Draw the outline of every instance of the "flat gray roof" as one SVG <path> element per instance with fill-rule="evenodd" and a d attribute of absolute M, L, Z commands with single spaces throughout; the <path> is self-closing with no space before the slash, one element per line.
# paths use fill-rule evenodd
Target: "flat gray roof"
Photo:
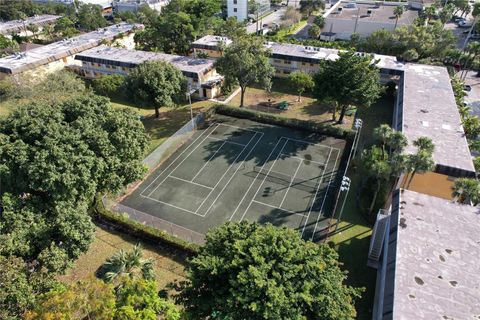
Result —
<path fill-rule="evenodd" d="M 154 60 L 159 60 L 169 62 L 183 72 L 191 73 L 202 74 L 212 69 L 215 60 L 211 59 L 202 59 L 185 56 L 181 56 L 161 53 L 132 50 L 121 48 L 117 48 L 105 46 L 102 46 L 88 50 L 76 55 L 76 59 L 81 60 L 94 59 L 106 61 L 117 62 L 127 64 L 138 65 L 145 61 Z"/>
<path fill-rule="evenodd" d="M 222 42 L 223 44 L 228 45 L 232 43 L 232 40 L 227 37 L 218 36 L 212 35 L 207 35 L 201 38 L 200 38 L 192 43 L 192 47 L 197 47 L 206 46 L 210 47 L 215 48 Z"/>
<path fill-rule="evenodd" d="M 422 136 L 430 137 L 435 145 L 433 157 L 436 164 L 468 171 L 475 172 L 470 152 L 461 121 L 447 69 L 443 67 L 414 64 L 406 64 L 404 75 L 402 119 L 402 131 L 411 142 Z M 415 147 L 410 144 L 405 151 L 411 153 L 415 152 Z"/>
<path fill-rule="evenodd" d="M 394 15 L 394 10 L 397 5 L 396 4 L 392 4 L 377 2 L 354 2 L 342 1 L 330 14 L 325 17 L 328 19 L 339 19 L 355 21 L 364 22 L 364 21 L 391 24 L 395 24 L 396 19 Z M 408 25 L 413 24 L 414 20 L 418 17 L 418 11 L 409 9 L 405 4 L 405 11 L 399 19 L 398 21 L 398 25 Z M 339 12 L 338 8 L 343 8 Z M 371 10 L 371 14 L 366 13 Z"/>
<path fill-rule="evenodd" d="M 137 28 L 143 28 L 142 24 L 133 24 L 121 23 L 77 36 L 37 48 L 31 50 L 23 53 L 0 58 L 0 72 L 10 74 L 17 74 L 34 68 L 75 54 L 99 45 L 104 40 L 111 40 L 115 37 L 123 33 L 127 33 Z"/>
<path fill-rule="evenodd" d="M 460 205 L 447 200 L 403 189 L 400 193 L 400 206 L 398 220 L 390 222 L 398 225 L 396 251 L 393 305 L 393 319 L 478 319 L 480 313 L 480 208 L 467 205 Z"/>
<path fill-rule="evenodd" d="M 38 25 L 43 25 L 48 23 L 52 23 L 62 17 L 55 15 L 37 15 L 39 16 L 28 17 L 25 21 L 19 20 L 15 20 L 4 22 L 0 22 L 0 34 L 4 34 L 7 35 L 13 32 L 14 33 L 18 32 L 24 28 L 24 26 L 27 26 L 31 24 Z"/>

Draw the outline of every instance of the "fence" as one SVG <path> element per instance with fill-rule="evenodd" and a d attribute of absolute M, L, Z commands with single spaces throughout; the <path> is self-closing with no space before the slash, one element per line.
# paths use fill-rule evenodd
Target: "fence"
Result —
<path fill-rule="evenodd" d="M 165 232 L 173 236 L 189 242 L 201 245 L 205 243 L 205 237 L 204 235 L 189 229 L 146 213 L 140 211 L 130 207 L 121 204 L 103 196 L 102 201 L 105 208 L 114 213 L 129 216 L 127 217 L 140 223 Z"/>
<path fill-rule="evenodd" d="M 181 128 L 171 136 L 152 152 L 143 160 L 143 164 L 148 167 L 149 171 L 153 169 L 163 160 L 167 158 L 176 150 L 183 144 L 190 139 L 193 134 L 199 126 L 203 125 L 205 118 L 205 113 L 200 113 L 187 123 Z"/>

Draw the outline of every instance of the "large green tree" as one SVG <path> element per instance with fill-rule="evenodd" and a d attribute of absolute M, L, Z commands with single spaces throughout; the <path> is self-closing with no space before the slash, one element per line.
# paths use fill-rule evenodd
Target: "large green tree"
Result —
<path fill-rule="evenodd" d="M 168 107 L 174 107 L 182 98 L 186 93 L 186 89 L 187 81 L 181 71 L 169 63 L 161 61 L 146 61 L 130 72 L 126 80 L 126 87 L 129 93 L 135 102 L 148 106 L 154 106 L 157 119 L 160 116 L 159 108 L 163 106 Z"/>
<path fill-rule="evenodd" d="M 200 249 L 199 254 L 190 260 L 187 269 L 188 282 L 183 284 L 179 300 L 184 306 L 188 315 L 193 319 L 216 317 L 220 319 L 324 319 L 353 319 L 356 314 L 354 306 L 355 299 L 359 297 L 360 290 L 345 285 L 346 274 L 340 270 L 337 253 L 327 245 L 303 241 L 298 232 L 292 229 L 275 227 L 271 225 L 262 226 L 258 224 L 244 221 L 239 223 L 228 223 L 208 232 L 206 244 Z"/>
<path fill-rule="evenodd" d="M 466 203 L 475 206 L 480 202 L 480 185 L 478 179 L 466 178 L 460 178 L 456 179 L 452 188 L 452 195 L 455 199 L 455 201 L 462 203 Z"/>
<path fill-rule="evenodd" d="M 101 6 L 93 4 L 83 3 L 79 6 L 78 15 L 78 22 L 81 29 L 89 31 L 104 27 L 108 24 L 102 14 L 102 10 Z"/>
<path fill-rule="evenodd" d="M 247 87 L 258 83 L 268 90 L 271 86 L 271 79 L 274 73 L 274 69 L 269 62 L 269 51 L 265 48 L 261 39 L 257 38 L 251 38 L 243 37 L 238 39 L 226 48 L 223 56 L 218 59 L 215 63 L 218 72 L 226 77 L 225 79 L 228 84 L 236 84 L 240 86 L 241 90 L 241 96 L 240 107 L 244 107 L 244 97 Z"/>
<path fill-rule="evenodd" d="M 354 105 L 358 107 L 368 107 L 377 100 L 382 91 L 382 87 L 379 83 L 380 78 L 379 74 L 379 70 L 376 66 L 371 55 L 359 55 L 353 52 L 340 52 L 337 60 L 321 60 L 320 67 L 318 72 L 314 77 L 315 85 L 314 94 L 318 99 L 325 100 L 331 100 L 340 107 L 340 116 L 337 122 L 342 123 L 346 110 L 350 105 Z M 335 120 L 336 114 L 336 106 L 333 111 L 333 120 Z"/>
<path fill-rule="evenodd" d="M 297 91 L 298 95 L 298 100 L 300 103 L 301 99 L 301 96 L 305 91 L 310 90 L 314 87 L 315 84 L 311 75 L 307 73 L 299 71 L 298 71 L 291 73 L 288 78 L 288 80 L 291 86 Z"/>

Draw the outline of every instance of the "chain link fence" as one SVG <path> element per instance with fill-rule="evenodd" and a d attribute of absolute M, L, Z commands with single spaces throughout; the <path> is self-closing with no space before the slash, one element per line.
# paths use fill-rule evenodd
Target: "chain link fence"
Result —
<path fill-rule="evenodd" d="M 146 165 L 149 171 L 153 169 L 160 163 L 167 158 L 176 150 L 183 144 L 190 139 L 198 127 L 200 127 L 204 124 L 205 120 L 205 113 L 201 113 L 194 117 L 187 123 L 181 128 L 171 136 L 152 152 L 143 160 L 143 164 Z"/>
<path fill-rule="evenodd" d="M 181 226 L 135 209 L 121 204 L 106 197 L 102 197 L 102 201 L 105 208 L 114 213 L 125 216 L 140 223 L 165 232 L 173 236 L 189 242 L 201 245 L 205 244 L 205 236 L 202 234 Z"/>

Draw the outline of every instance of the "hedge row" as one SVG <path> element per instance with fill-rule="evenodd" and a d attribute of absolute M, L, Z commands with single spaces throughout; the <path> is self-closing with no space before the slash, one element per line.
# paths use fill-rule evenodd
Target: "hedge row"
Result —
<path fill-rule="evenodd" d="M 220 114 L 230 116 L 247 119 L 263 123 L 283 126 L 295 129 L 300 129 L 335 137 L 343 139 L 353 139 L 354 135 L 354 131 L 348 129 L 344 129 L 327 124 L 320 123 L 313 121 L 302 120 L 289 118 L 279 115 L 256 111 L 244 108 L 233 107 L 224 105 L 216 105 L 208 111 Z"/>
<path fill-rule="evenodd" d="M 113 224 L 121 230 L 121 231 L 146 240 L 154 242 L 160 242 L 185 251 L 191 254 L 196 254 L 199 250 L 199 245 L 188 242 L 173 236 L 167 233 L 152 227 L 145 225 L 120 214 L 114 213 L 106 209 L 103 204 L 100 196 L 95 197 L 92 214 L 97 221 L 105 223 L 105 222 Z"/>

